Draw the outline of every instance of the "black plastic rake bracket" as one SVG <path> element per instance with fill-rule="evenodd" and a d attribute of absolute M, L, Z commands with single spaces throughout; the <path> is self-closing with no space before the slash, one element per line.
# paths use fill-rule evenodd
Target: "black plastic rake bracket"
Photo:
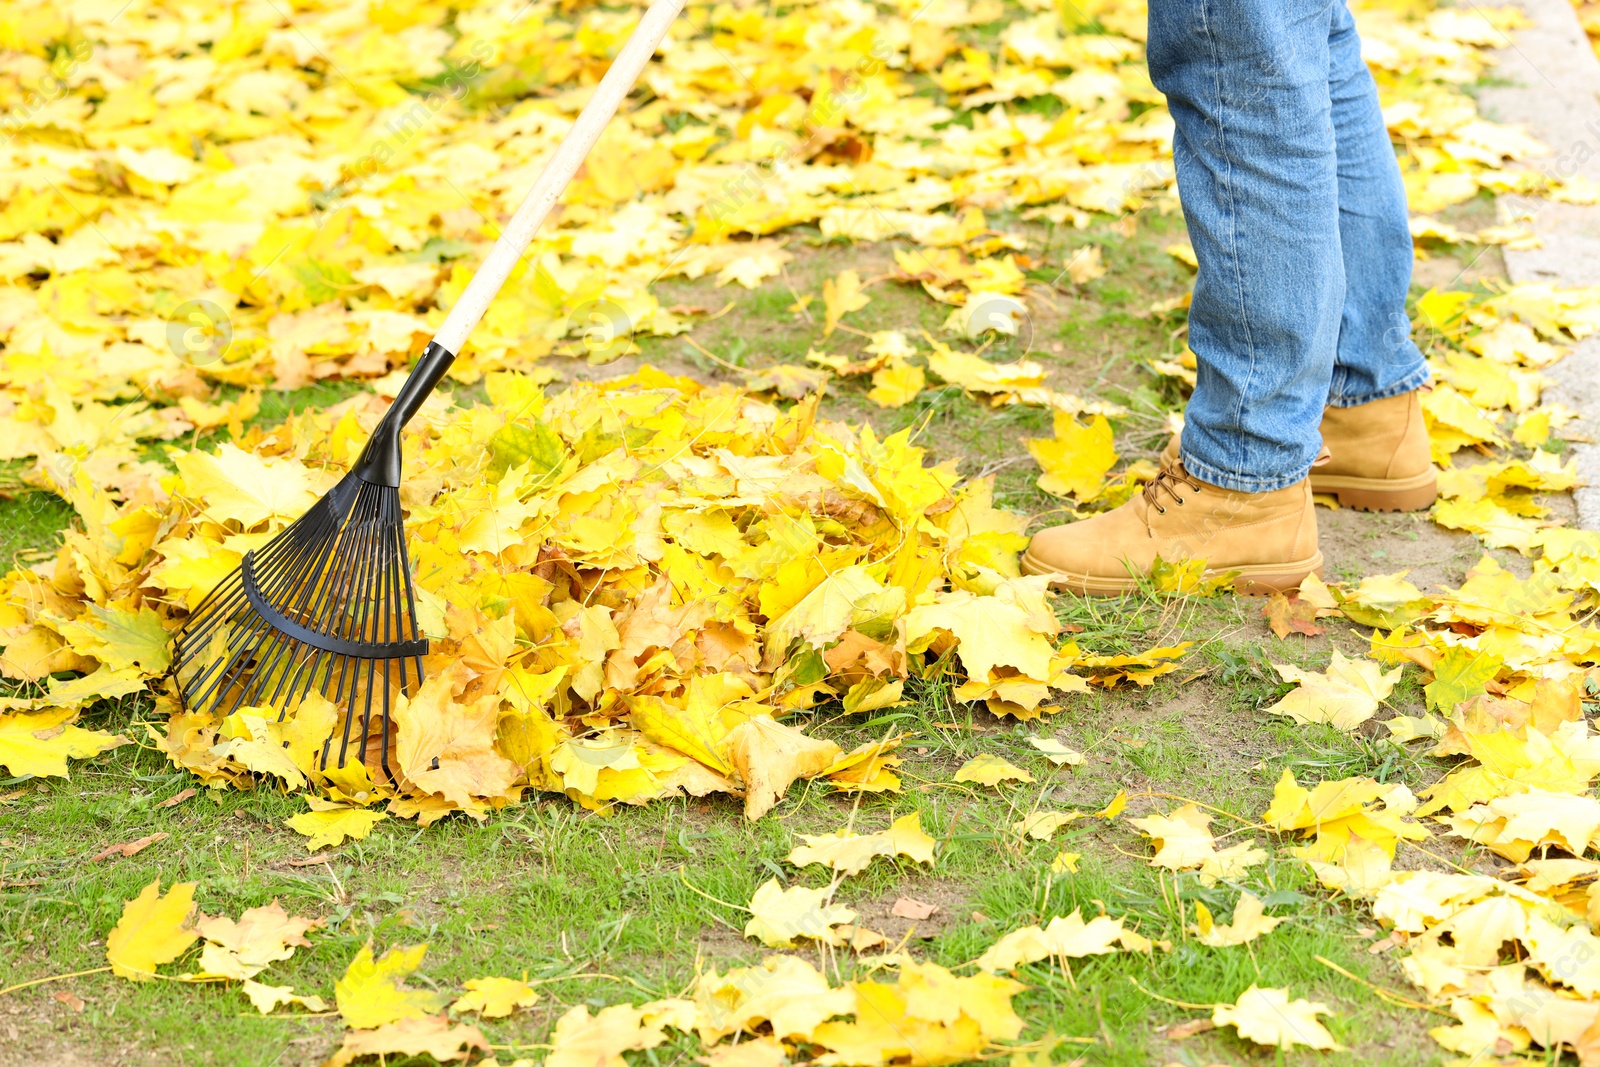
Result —
<path fill-rule="evenodd" d="M 239 567 L 244 594 L 253 609 L 275 629 L 289 637 L 311 647 L 339 656 L 369 659 L 393 659 L 427 655 L 430 648 L 427 638 L 393 642 L 374 642 L 358 641 L 318 632 L 289 618 L 275 607 L 261 594 L 254 572 L 254 551 L 246 553 Z"/>

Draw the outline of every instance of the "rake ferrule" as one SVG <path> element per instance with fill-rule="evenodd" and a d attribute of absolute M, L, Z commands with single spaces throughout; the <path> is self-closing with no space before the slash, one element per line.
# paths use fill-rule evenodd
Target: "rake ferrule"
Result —
<path fill-rule="evenodd" d="M 401 479 L 402 458 L 400 444 L 400 432 L 415 414 L 454 361 L 455 356 L 436 342 L 430 342 L 353 467 L 351 472 L 370 484 L 398 487 Z"/>

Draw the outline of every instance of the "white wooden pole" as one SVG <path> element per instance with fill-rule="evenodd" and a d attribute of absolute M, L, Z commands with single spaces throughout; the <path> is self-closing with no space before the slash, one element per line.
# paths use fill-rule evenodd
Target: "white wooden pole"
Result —
<path fill-rule="evenodd" d="M 654 0 L 616 57 L 572 127 L 464 291 L 452 307 L 433 342 L 450 353 L 457 355 L 555 204 L 565 190 L 672 25 L 687 0 Z"/>

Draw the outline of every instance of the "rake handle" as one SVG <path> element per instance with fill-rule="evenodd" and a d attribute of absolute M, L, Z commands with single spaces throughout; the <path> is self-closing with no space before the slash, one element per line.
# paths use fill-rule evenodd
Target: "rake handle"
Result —
<path fill-rule="evenodd" d="M 571 128 L 436 333 L 434 343 L 451 354 L 459 352 L 555 204 L 577 172 L 684 6 L 685 0 L 654 0 L 616 57 Z"/>
<path fill-rule="evenodd" d="M 401 475 L 399 433 L 435 388 L 580 167 L 683 8 L 686 0 L 654 0 L 600 81 L 589 100 L 459 298 L 412 371 L 352 471 L 368 483 L 398 487 Z"/>

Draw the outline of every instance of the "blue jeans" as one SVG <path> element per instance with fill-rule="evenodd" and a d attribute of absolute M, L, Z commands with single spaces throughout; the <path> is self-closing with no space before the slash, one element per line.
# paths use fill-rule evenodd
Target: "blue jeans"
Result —
<path fill-rule="evenodd" d="M 1413 258 L 1403 183 L 1345 0 L 1149 0 L 1148 67 L 1175 120 L 1174 156 L 1184 214 L 1199 266 L 1189 317 L 1189 342 L 1198 362 L 1198 381 L 1187 410 L 1180 452 L 1186 469 L 1203 481 L 1236 491 L 1266 493 L 1305 479 L 1321 445 L 1319 427 L 1324 406 L 1350 407 L 1414 390 L 1428 382 L 1428 368 L 1411 338 L 1405 305 Z"/>

